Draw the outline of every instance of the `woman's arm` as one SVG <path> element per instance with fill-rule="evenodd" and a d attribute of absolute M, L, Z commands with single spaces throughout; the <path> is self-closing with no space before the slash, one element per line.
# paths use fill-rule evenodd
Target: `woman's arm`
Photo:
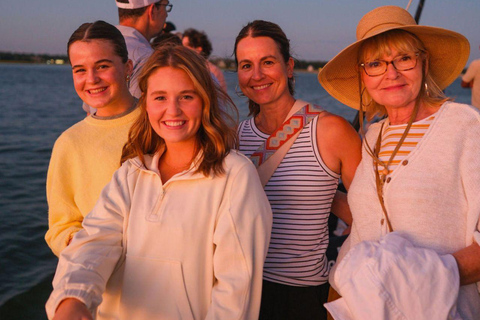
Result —
<path fill-rule="evenodd" d="M 72 145 L 63 134 L 56 142 L 53 149 L 47 176 L 47 198 L 48 204 L 49 228 L 45 236 L 45 240 L 55 255 L 59 256 L 61 251 L 67 246 L 75 233 L 82 229 L 83 216 L 76 204 L 74 198 L 75 196 L 76 174 L 82 174 L 74 171 L 78 166 L 73 165 L 75 154 Z"/>
<path fill-rule="evenodd" d="M 252 163 L 245 163 L 229 180 L 222 205 L 218 214 L 218 221 L 214 233 L 214 241 L 215 249 L 213 259 L 214 272 L 215 280 L 212 293 L 212 301 L 206 317 L 207 320 L 234 319 L 244 320 L 257 319 L 259 313 L 264 260 L 268 249 L 272 223 L 272 214 L 268 200 L 261 185 L 257 172 Z"/>
<path fill-rule="evenodd" d="M 457 163 L 451 164 L 460 167 L 460 172 L 461 186 L 463 187 L 462 196 L 458 191 L 459 196 L 466 199 L 465 209 L 466 207 L 465 218 L 467 225 L 467 239 L 471 236 L 473 239 L 472 244 L 467 243 L 465 248 L 453 253 L 459 267 L 460 281 L 461 285 L 469 284 L 480 281 L 480 196 L 480 159 L 478 155 L 480 154 L 480 141 L 478 137 L 480 136 L 480 113 L 477 109 L 460 105 L 458 110 L 461 110 L 462 122 L 458 121 L 452 130 L 462 127 L 462 132 L 455 132 L 461 139 L 461 156 Z"/>
<path fill-rule="evenodd" d="M 334 172 L 340 173 L 342 181 L 346 189 L 348 190 L 353 179 L 357 167 L 361 159 L 361 141 L 359 136 L 350 124 L 346 120 L 339 116 L 324 112 L 319 117 L 317 125 L 317 142 L 319 151 L 323 161 Z M 351 214 L 347 201 L 346 195 L 337 191 L 332 206 L 332 212 L 338 217 L 351 226 L 352 221 Z"/>
<path fill-rule="evenodd" d="M 353 221 L 350 209 L 348 203 L 347 198 L 347 194 L 343 192 L 337 190 L 337 191 L 334 197 L 331 208 L 331 212 L 333 213 L 339 218 L 343 221 L 349 226 L 351 226 Z"/>

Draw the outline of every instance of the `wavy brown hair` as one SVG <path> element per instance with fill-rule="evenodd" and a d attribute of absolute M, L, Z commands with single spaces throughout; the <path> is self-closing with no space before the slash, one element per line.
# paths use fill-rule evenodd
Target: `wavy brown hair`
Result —
<path fill-rule="evenodd" d="M 202 151 L 201 156 L 197 161 L 198 168 L 196 172 L 200 172 L 206 175 L 212 174 L 220 174 L 224 172 L 223 161 L 232 148 L 236 146 L 236 134 L 237 122 L 227 111 L 227 107 L 238 119 L 238 111 L 233 102 L 219 86 L 215 84 L 207 67 L 205 59 L 192 50 L 182 46 L 166 46 L 159 47 L 146 62 L 139 76 L 139 86 L 142 92 L 139 102 L 141 114 L 130 130 L 128 140 L 123 149 L 121 163 L 131 158 L 138 156 L 144 165 L 144 154 L 153 154 L 165 145 L 165 141 L 154 131 L 149 121 L 146 109 L 146 95 L 148 88 L 148 79 L 158 68 L 169 67 L 175 68 L 185 71 L 194 84 L 195 89 L 203 101 L 201 125 L 197 133 L 197 153 Z"/>

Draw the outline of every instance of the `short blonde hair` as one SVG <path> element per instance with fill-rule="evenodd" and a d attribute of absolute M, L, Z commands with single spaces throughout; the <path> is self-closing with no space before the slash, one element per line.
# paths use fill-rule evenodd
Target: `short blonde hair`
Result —
<path fill-rule="evenodd" d="M 422 62 L 422 71 L 423 77 L 420 92 L 418 98 L 422 103 L 431 106 L 439 106 L 449 100 L 436 83 L 428 71 L 428 62 L 429 54 L 421 40 L 411 33 L 403 30 L 393 30 L 379 34 L 364 41 L 359 49 L 358 58 L 357 60 L 358 64 L 366 62 L 366 59 L 371 60 L 378 59 L 385 55 L 390 55 L 393 48 L 400 53 L 407 53 L 416 52 L 420 54 L 419 58 Z M 364 88 L 361 82 L 361 76 L 360 72 L 364 72 L 359 66 L 358 71 L 359 83 L 361 95 L 360 100 L 362 105 L 360 106 L 366 113 L 368 120 L 376 116 L 382 117 L 386 115 L 386 110 L 384 106 L 375 102 Z M 364 104 L 365 101 L 371 101 L 371 103 Z"/>
<path fill-rule="evenodd" d="M 201 125 L 197 134 L 198 151 L 203 151 L 201 158 L 198 162 L 197 172 L 201 172 L 206 175 L 224 173 L 223 161 L 232 148 L 236 146 L 237 139 L 236 135 L 237 121 L 223 108 L 229 108 L 238 118 L 238 112 L 233 102 L 219 86 L 215 84 L 207 67 L 205 59 L 192 50 L 181 46 L 173 46 L 167 45 L 156 49 L 152 55 L 146 62 L 141 71 L 139 78 L 139 86 L 142 92 L 139 102 L 141 114 L 130 130 L 128 140 L 123 149 L 121 161 L 122 163 L 128 159 L 138 156 L 143 163 L 145 154 L 153 154 L 165 145 L 165 141 L 154 131 L 149 121 L 146 109 L 146 94 L 148 87 L 148 80 L 155 70 L 164 67 L 171 67 L 185 71 L 194 84 L 195 89 L 201 98 L 203 103 Z"/>

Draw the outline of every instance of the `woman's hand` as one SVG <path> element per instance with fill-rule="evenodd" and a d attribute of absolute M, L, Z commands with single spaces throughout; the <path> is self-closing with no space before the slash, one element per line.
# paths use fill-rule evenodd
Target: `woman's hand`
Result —
<path fill-rule="evenodd" d="M 452 254 L 456 260 L 459 269 L 460 279 L 460 284 L 465 285 L 473 283 L 480 281 L 480 246 L 474 241 L 473 244 Z"/>
<path fill-rule="evenodd" d="M 53 320 L 93 320 L 92 316 L 85 304 L 79 300 L 74 298 L 67 298 L 60 303 L 55 313 Z"/>

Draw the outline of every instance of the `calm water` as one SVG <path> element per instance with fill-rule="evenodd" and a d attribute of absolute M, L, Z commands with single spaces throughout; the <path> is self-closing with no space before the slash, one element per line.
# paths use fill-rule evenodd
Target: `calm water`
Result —
<path fill-rule="evenodd" d="M 43 240 L 48 224 L 45 191 L 45 179 L 52 146 L 60 133 L 83 118 L 85 114 L 81 109 L 81 102 L 74 90 L 69 66 L 0 64 L 0 146 L 0 306 L 12 297 L 28 290 L 39 283 L 54 272 L 57 260 Z M 298 73 L 296 83 L 296 96 L 322 106 L 329 111 L 341 115 L 349 120 L 353 120 L 355 111 L 338 103 L 325 92 L 317 82 L 316 74 Z M 226 80 L 232 97 L 240 110 L 240 116 L 243 120 L 248 112 L 245 99 L 235 95 L 236 73 L 226 71 Z M 470 103 L 470 91 L 461 89 L 458 78 L 447 91 L 447 96 L 456 97 L 457 102 Z"/>

